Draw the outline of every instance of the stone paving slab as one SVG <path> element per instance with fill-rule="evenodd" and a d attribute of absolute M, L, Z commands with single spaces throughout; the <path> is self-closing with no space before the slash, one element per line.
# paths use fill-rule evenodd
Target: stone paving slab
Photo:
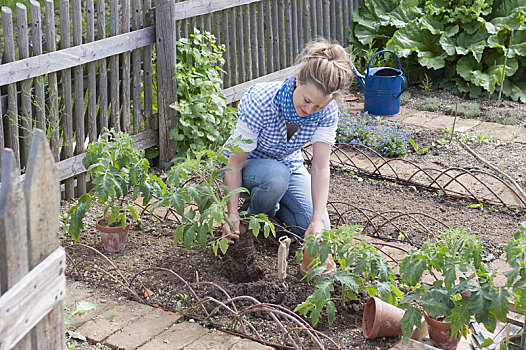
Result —
<path fill-rule="evenodd" d="M 147 342 L 148 340 L 162 332 L 173 324 L 179 321 L 183 317 L 174 313 L 164 311 L 160 309 L 152 309 L 147 314 L 110 336 L 104 343 L 113 348 L 128 350 L 135 349 Z"/>
<path fill-rule="evenodd" d="M 209 330 L 195 323 L 183 322 L 171 326 L 171 327 L 155 337 L 138 349 L 141 350 L 169 350 L 182 349 L 189 344 L 195 341 L 209 332 Z"/>
<path fill-rule="evenodd" d="M 95 317 L 94 319 L 87 322 L 78 328 L 77 331 L 84 335 L 89 341 L 97 343 L 101 342 L 109 336 L 125 327 L 132 322 L 137 320 L 151 310 L 151 307 L 131 301 L 127 301 L 127 302 L 114 308 L 109 309 Z"/>
<path fill-rule="evenodd" d="M 232 348 L 234 344 L 238 343 L 241 339 L 241 338 L 223 333 L 218 331 L 212 330 L 201 337 L 195 341 L 189 344 L 182 349 L 187 350 L 228 350 Z M 252 348 L 248 347 L 247 350 Z"/>

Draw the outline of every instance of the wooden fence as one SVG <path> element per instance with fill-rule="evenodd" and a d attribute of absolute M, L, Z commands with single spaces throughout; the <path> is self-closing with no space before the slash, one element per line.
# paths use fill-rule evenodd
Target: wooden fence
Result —
<path fill-rule="evenodd" d="M 9 7 L 2 7 L 0 85 L 0 158 L 4 146 L 12 148 L 17 163 L 26 168 L 35 127 L 45 130 L 59 173 L 59 179 L 65 182 L 66 198 L 75 197 L 73 177 L 77 177 L 77 196 L 86 191 L 86 180 L 81 160 L 87 141 L 95 140 L 104 128 L 110 127 L 132 133 L 140 149 L 159 145 L 161 162 L 169 162 L 177 145 L 168 137 L 170 129 L 177 125 L 176 112 L 168 106 L 175 101 L 177 93 L 175 82 L 176 40 L 192 32 L 194 27 L 212 32 L 226 48 L 225 59 L 224 90 L 229 102 L 237 101 L 252 82 L 282 79 L 294 70 L 294 59 L 306 42 L 320 35 L 346 44 L 353 10 L 360 0 L 191 0 L 180 2 L 173 0 L 29 0 L 18 4 L 14 12 Z"/>
<path fill-rule="evenodd" d="M 62 302 L 65 295 L 65 251 L 59 244 L 58 234 L 59 228 L 60 193 L 57 168 L 45 134 L 40 130 L 35 130 L 28 156 L 25 176 L 22 184 L 19 169 L 14 151 L 5 148 L 2 160 L 0 199 L 0 350 L 15 348 L 20 349 L 63 349 L 65 345 L 64 312 Z"/>

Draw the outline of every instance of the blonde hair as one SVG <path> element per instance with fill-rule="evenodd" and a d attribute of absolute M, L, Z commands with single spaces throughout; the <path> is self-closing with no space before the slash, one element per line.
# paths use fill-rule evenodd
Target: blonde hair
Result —
<path fill-rule="evenodd" d="M 336 43 L 331 43 L 322 37 L 307 44 L 299 58 L 297 59 L 297 63 L 305 62 L 300 69 L 298 79 L 302 85 L 310 83 L 314 85 L 327 96 L 330 95 L 334 97 L 339 95 L 348 88 L 352 76 L 352 72 L 349 59 L 351 59 L 342 46 Z"/>

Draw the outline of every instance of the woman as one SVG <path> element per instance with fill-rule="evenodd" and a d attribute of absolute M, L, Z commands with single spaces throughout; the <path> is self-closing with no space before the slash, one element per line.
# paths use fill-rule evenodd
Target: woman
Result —
<path fill-rule="evenodd" d="M 300 236 L 315 234 L 331 227 L 326 208 L 330 178 L 329 159 L 331 148 L 335 141 L 339 113 L 335 98 L 348 86 L 351 75 L 351 70 L 348 56 L 342 46 L 321 40 L 308 43 L 299 61 L 304 63 L 298 73 L 282 82 L 263 83 L 254 85 L 245 93 L 238 106 L 238 120 L 229 142 L 240 137 L 253 142 L 239 146 L 245 151 L 230 156 L 226 166 L 230 171 L 225 172 L 224 183 L 231 189 L 243 186 L 250 191 L 249 214 L 265 213 L 270 217 L 274 216 L 288 226 L 297 226 L 303 229 L 293 229 L 294 233 Z M 239 194 L 232 196 L 228 204 L 228 217 L 234 228 L 234 233 L 226 222 L 223 226 L 223 235 L 231 245 L 239 236 L 239 226 L 240 218 L 238 210 Z M 303 164 L 301 148 L 310 141 L 314 145 L 310 176 Z M 301 268 L 303 276 L 308 270 L 311 260 L 305 253 Z"/>

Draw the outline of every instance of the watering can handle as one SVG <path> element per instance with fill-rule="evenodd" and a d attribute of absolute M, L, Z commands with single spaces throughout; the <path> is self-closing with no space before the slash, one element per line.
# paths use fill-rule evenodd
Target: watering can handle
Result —
<path fill-rule="evenodd" d="M 400 77 L 402 78 L 404 85 L 403 89 L 400 92 L 396 97 L 397 100 L 401 95 L 407 88 L 407 81 L 406 77 L 402 74 Z"/>
<path fill-rule="evenodd" d="M 398 62 L 398 69 L 401 70 L 401 63 L 399 58 L 393 51 L 387 50 L 381 50 L 372 56 L 368 63 L 367 68 L 366 75 L 369 76 L 370 66 L 376 56 L 383 53 L 390 53 L 395 56 Z"/>

